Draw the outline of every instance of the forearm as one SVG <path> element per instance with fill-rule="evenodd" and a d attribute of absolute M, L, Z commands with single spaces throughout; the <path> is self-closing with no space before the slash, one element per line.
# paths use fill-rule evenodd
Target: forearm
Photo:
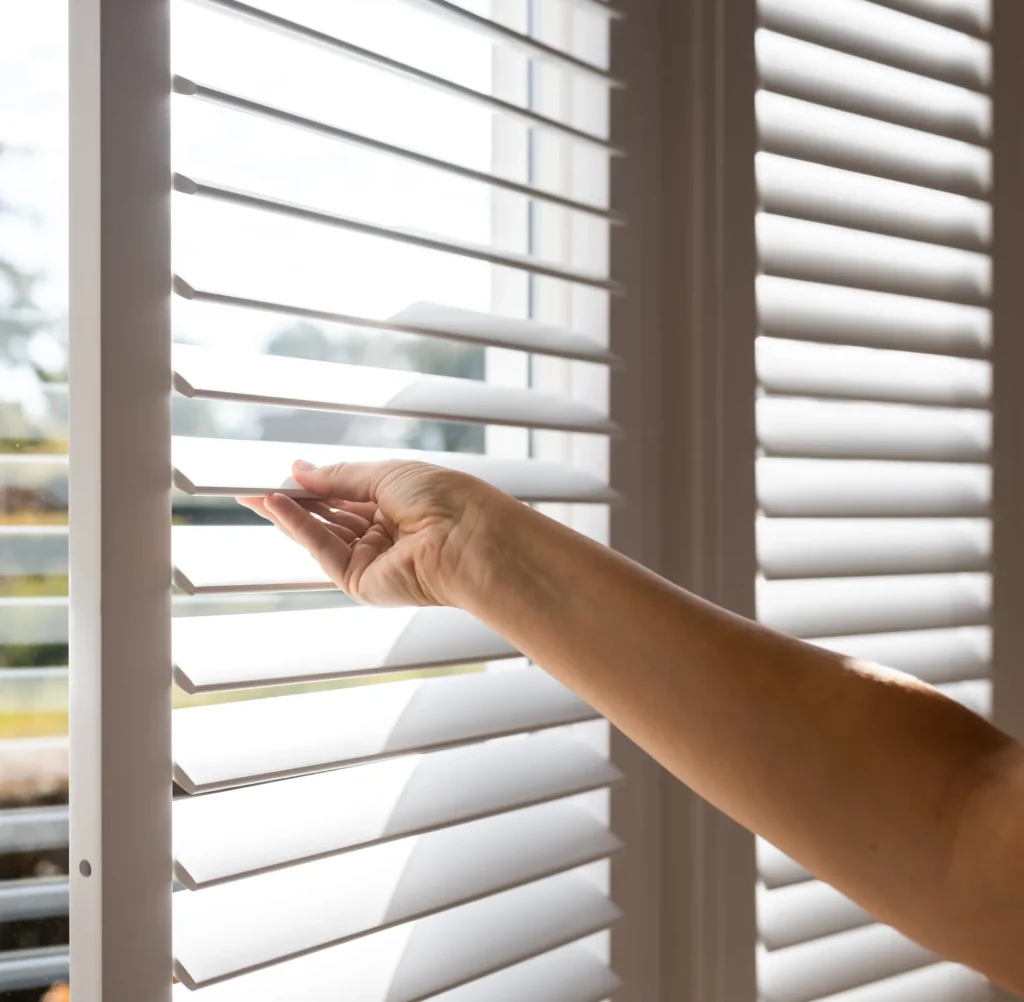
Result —
<path fill-rule="evenodd" d="M 485 533 L 475 563 L 481 570 L 461 600 L 468 609 L 579 694 L 696 791 L 888 920 L 935 948 L 956 955 L 972 948 L 950 933 L 958 924 L 948 910 L 969 906 L 954 883 L 956 841 L 965 810 L 992 764 L 1014 754 L 1014 743 L 979 718 L 909 677 L 853 663 L 836 655 L 784 637 L 715 608 L 561 526 L 517 505 L 502 513 L 498 532 Z"/>

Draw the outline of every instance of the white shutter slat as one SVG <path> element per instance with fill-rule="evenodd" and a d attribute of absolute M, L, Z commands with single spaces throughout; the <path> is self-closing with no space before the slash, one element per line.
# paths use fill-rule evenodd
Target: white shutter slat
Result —
<path fill-rule="evenodd" d="M 40 774 L 66 777 L 68 764 L 68 738 L 63 736 L 51 737 L 9 738 L 0 739 L 0 775 L 4 776 L 5 781 L 13 785 Z"/>
<path fill-rule="evenodd" d="M 44 989 L 59 981 L 67 981 L 69 974 L 69 956 L 67 947 L 50 947 L 48 948 L 19 950 L 6 952 L 0 955 L 0 991 L 9 992 L 37 988 Z"/>
<path fill-rule="evenodd" d="M 307 496 L 290 481 L 291 465 L 297 459 L 305 459 L 321 466 L 341 462 L 370 462 L 394 459 L 420 461 L 475 475 L 524 501 L 569 501 L 585 503 L 612 503 L 619 497 L 602 480 L 583 471 L 547 461 L 501 459 L 484 455 L 348 446 L 330 446 L 262 441 L 208 439 L 175 437 L 172 446 L 176 486 L 189 494 L 201 496 L 260 496 L 279 491 L 297 496 Z"/>
<path fill-rule="evenodd" d="M 766 515 L 793 517 L 875 517 L 936 516 L 966 517 L 987 515 L 991 491 L 991 469 L 983 465 L 844 460 L 765 458 L 757 462 L 757 489 L 760 506 Z"/>
<path fill-rule="evenodd" d="M 178 94 L 199 99 L 222 107 L 240 111 L 332 139 L 391 156 L 536 200 L 596 217 L 618 225 L 624 222 L 622 216 L 612 210 L 570 198 L 545 189 L 517 182 L 499 175 L 477 170 L 388 143 L 317 120 L 199 83 L 181 75 L 175 75 L 172 88 Z"/>
<path fill-rule="evenodd" d="M 980 146 L 779 94 L 762 90 L 755 95 L 758 129 L 761 148 L 771 153 L 975 198 L 984 197 L 991 187 L 992 164 L 990 151 Z"/>
<path fill-rule="evenodd" d="M 810 872 L 776 847 L 759 836 L 756 840 L 756 852 L 758 873 L 766 888 L 772 890 L 789 886 L 814 879 Z"/>
<path fill-rule="evenodd" d="M 604 858 L 620 845 L 598 820 L 579 807 L 555 803 L 474 822 L 280 870 L 196 892 L 180 893 L 174 897 L 175 955 L 178 968 L 194 988 L 364 935 Z"/>
<path fill-rule="evenodd" d="M 391 318 L 390 322 L 398 324 L 394 329 L 417 333 L 431 334 L 500 347 L 514 348 L 535 353 L 617 364 L 617 358 L 594 341 L 580 334 L 539 322 L 483 313 L 426 302 L 408 305 Z"/>
<path fill-rule="evenodd" d="M 988 621 L 992 581 L 989 575 L 965 573 L 769 581 L 759 581 L 757 591 L 758 619 L 770 627 L 797 637 L 813 637 L 959 626 L 982 626 Z"/>
<path fill-rule="evenodd" d="M 191 889 L 307 859 L 325 856 L 605 787 L 617 782 L 622 775 L 605 759 L 581 743 L 547 734 L 525 739 L 487 743 L 422 755 L 414 755 L 198 797 L 177 798 L 174 804 L 174 847 L 176 876 Z"/>
<path fill-rule="evenodd" d="M 5 712 L 26 713 L 49 713 L 66 714 L 69 708 L 68 691 L 68 667 L 41 668 L 8 666 L 0 674 L 0 705 L 9 708 Z M 0 809 L 0 828 L 4 823 L 5 813 Z M 0 844 L 4 835 L 0 831 Z"/>
<path fill-rule="evenodd" d="M 973 520 L 761 519 L 757 527 L 758 560 L 763 574 L 769 579 L 839 577 L 947 572 L 981 571 L 987 568 L 991 549 L 991 523 L 986 519 Z"/>
<path fill-rule="evenodd" d="M 762 397 L 757 404 L 757 429 L 760 444 L 767 455 L 815 458 L 894 459 L 941 461 L 984 461 L 991 447 L 991 414 L 988 410 L 955 409 L 869 402 L 811 400 L 804 398 Z"/>
<path fill-rule="evenodd" d="M 60 806 L 16 808 L 0 811 L 0 854 L 27 852 L 66 847 L 68 843 L 68 808 L 65 804 Z"/>
<path fill-rule="evenodd" d="M 47 596 L 30 598 L 14 597 L 0 597 L 0 644 L 9 645 L 59 643 L 68 643 L 68 601 L 66 597 Z"/>
<path fill-rule="evenodd" d="M 878 3 L 957 30 L 984 35 L 991 29 L 992 17 L 992 0 L 873 0 Z"/>
<path fill-rule="evenodd" d="M 344 944 L 193 992 L 184 983 L 174 987 L 174 1002 L 278 1002 L 285 998 L 329 998 L 336 1002 L 417 1002 L 576 940 L 613 924 L 621 913 L 587 879 L 571 874 L 550 878 Z"/>
<path fill-rule="evenodd" d="M 945 695 L 975 713 L 987 719 L 991 718 L 992 712 L 992 684 L 987 678 L 939 684 L 937 688 Z"/>
<path fill-rule="evenodd" d="M 336 587 L 313 557 L 304 549 L 272 527 L 248 526 L 175 526 L 172 531 L 173 583 L 189 595 L 260 591 L 303 590 L 324 590 Z"/>
<path fill-rule="evenodd" d="M 987 407 L 991 392 L 991 363 L 981 360 L 852 346 L 821 344 L 764 337 L 759 337 L 755 344 L 758 379 L 762 389 L 769 393 L 955 406 Z"/>
<path fill-rule="evenodd" d="M 378 608 L 353 606 L 340 608 L 173 618 L 172 623 L 172 652 L 176 682 L 188 692 L 195 693 L 378 673 L 412 668 L 471 663 L 516 656 L 515 649 L 464 611 L 444 608 Z"/>
<path fill-rule="evenodd" d="M 769 213 L 956 247 L 972 251 L 984 250 L 991 241 L 991 208 L 987 203 L 963 196 L 768 153 L 763 151 L 756 156 L 755 166 L 762 210 Z"/>
<path fill-rule="evenodd" d="M 576 57 L 563 49 L 548 45 L 537 38 L 515 31 L 487 17 L 482 16 L 447 0 L 403 0 L 406 4 L 419 7 L 435 15 L 511 49 L 555 66 L 614 88 L 623 88 L 624 84 L 599 66 Z M 622 16 L 604 4 L 589 3 L 587 9 L 604 12 L 606 16 Z"/>
<path fill-rule="evenodd" d="M 931 964 L 938 960 L 935 954 L 887 926 L 872 925 L 775 951 L 764 951 L 760 958 L 760 993 L 765 1002 L 806 1002 Z"/>
<path fill-rule="evenodd" d="M 991 132 L 991 100 L 987 95 L 911 73 L 762 28 L 755 33 L 757 65 L 762 86 L 772 91 L 834 107 L 842 110 L 973 143 L 987 143 Z"/>
<path fill-rule="evenodd" d="M 173 180 L 174 190 L 186 195 L 202 197 L 259 211 L 284 215 L 298 220 L 332 226 L 364 235 L 402 242 L 426 249 L 465 257 L 542 276 L 593 287 L 620 295 L 623 290 L 618 283 L 596 272 L 568 269 L 528 255 L 491 250 L 491 246 L 460 241 L 406 228 L 390 227 L 334 212 L 193 178 L 177 172 Z"/>
<path fill-rule="evenodd" d="M 5 923 L 67 915 L 69 907 L 69 887 L 67 877 L 6 880 L 0 886 L 0 921 Z"/>
<path fill-rule="evenodd" d="M 257 310 L 301 318 L 425 336 L 433 336 L 466 343 L 505 348 L 570 359 L 617 365 L 620 360 L 594 340 L 570 330 L 525 319 L 519 319 L 426 302 L 413 303 L 386 319 L 356 316 L 286 304 L 244 298 L 192 287 L 180 277 L 175 277 L 173 286 L 176 294 L 188 300 Z"/>
<path fill-rule="evenodd" d="M 66 574 L 68 565 L 67 526 L 1 525 L 0 530 L 0 575 L 37 575 Z"/>
<path fill-rule="evenodd" d="M 991 985 L 983 976 L 965 967 L 951 963 L 943 962 L 827 997 L 820 1002 L 988 1002 L 991 997 Z"/>
<path fill-rule="evenodd" d="M 176 779 L 188 793 L 202 792 L 411 752 L 459 745 L 478 740 L 594 719 L 598 715 L 584 702 L 537 668 L 520 671 L 453 676 L 180 709 L 173 713 L 173 747 Z"/>
<path fill-rule="evenodd" d="M 611 997 L 621 985 L 620 980 L 584 945 L 572 945 L 549 953 L 435 997 L 436 1002 L 522 1002 L 527 999 L 531 1002 L 600 1002 Z"/>
<path fill-rule="evenodd" d="M 964 681 L 986 676 L 989 672 L 991 652 L 991 630 L 987 627 L 962 627 L 929 630 L 811 639 L 811 643 L 860 660 L 877 663 L 912 674 L 931 684 Z"/>
<path fill-rule="evenodd" d="M 811 341 L 837 342 L 872 347 L 902 349 L 978 357 L 985 353 L 991 344 L 991 314 L 986 309 L 898 295 L 770 276 L 759 276 L 757 280 L 757 305 L 762 333 L 783 338 L 788 337 Z"/>
<path fill-rule="evenodd" d="M 880 6 L 867 0 L 833 0 L 826 6 L 815 0 L 758 0 L 758 9 L 762 23 L 767 27 L 839 50 L 971 88 L 984 89 L 989 85 L 991 73 L 991 53 L 988 45 L 963 33 Z"/>
<path fill-rule="evenodd" d="M 324 362 L 273 355 L 246 354 L 235 351 L 223 351 L 177 343 L 172 348 L 176 390 L 188 397 L 224 400 L 331 411 L 391 415 L 429 419 L 544 428 L 609 435 L 618 432 L 616 425 L 594 408 L 571 399 L 537 391 L 498 386 L 475 380 L 422 374 L 410 371 Z"/>
<path fill-rule="evenodd" d="M 209 8 L 222 14 L 242 19 L 275 33 L 286 36 L 305 44 L 314 45 L 335 53 L 340 57 L 361 62 L 410 81 L 482 107 L 490 111 L 616 156 L 622 155 L 622 151 L 601 137 L 523 107 L 430 73 L 384 55 L 237 0 L 189 0 L 195 5 Z"/>
<path fill-rule="evenodd" d="M 756 230 L 759 257 L 766 273 L 780 276 L 914 296 L 922 296 L 973 305 L 985 304 L 991 292 L 991 261 L 987 256 L 968 251 L 762 212 L 757 215 Z"/>
<path fill-rule="evenodd" d="M 759 935 L 764 946 L 771 951 L 861 927 L 873 922 L 871 914 L 827 884 L 813 880 L 774 889 L 759 887 L 757 903 Z"/>
<path fill-rule="evenodd" d="M 68 459 L 67 455 L 48 454 L 1 454 L 0 459 L 0 488 L 12 489 L 51 491 L 66 504 L 67 498 L 67 477 Z"/>

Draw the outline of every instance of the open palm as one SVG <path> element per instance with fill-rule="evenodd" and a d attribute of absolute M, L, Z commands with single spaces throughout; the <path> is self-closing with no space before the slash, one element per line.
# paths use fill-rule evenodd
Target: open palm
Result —
<path fill-rule="evenodd" d="M 239 502 L 267 518 L 311 553 L 331 579 L 356 601 L 376 605 L 457 605 L 458 584 L 467 577 L 466 562 L 472 540 L 484 523 L 489 507 L 500 504 L 505 496 L 474 477 L 415 462 L 349 463 L 319 468 L 298 461 L 292 469 L 295 482 L 315 498 L 298 500 L 280 493 L 261 498 L 238 498 Z"/>

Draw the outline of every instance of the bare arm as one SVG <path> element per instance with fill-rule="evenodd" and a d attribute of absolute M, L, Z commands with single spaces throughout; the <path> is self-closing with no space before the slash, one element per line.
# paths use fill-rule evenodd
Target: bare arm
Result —
<path fill-rule="evenodd" d="M 780 635 L 707 604 L 639 566 L 469 478 L 408 464 L 298 472 L 303 484 L 332 499 L 316 520 L 292 500 L 274 495 L 262 510 L 318 557 L 337 582 L 362 601 L 452 604 L 465 608 L 578 693 L 697 792 L 878 915 L 949 959 L 968 963 L 1019 994 L 1024 987 L 1024 747 L 936 691 L 900 673 L 858 663 Z"/>

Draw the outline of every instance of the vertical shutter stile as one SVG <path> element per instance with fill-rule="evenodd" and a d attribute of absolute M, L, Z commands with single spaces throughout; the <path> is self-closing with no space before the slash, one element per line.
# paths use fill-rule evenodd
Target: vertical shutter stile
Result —
<path fill-rule="evenodd" d="M 916 0 L 758 0 L 758 250 L 758 526 L 758 612 L 760 621 L 828 649 L 911 672 L 986 716 L 990 712 L 991 490 L 990 240 L 991 116 L 988 2 Z M 981 1002 L 990 991 L 983 977 L 940 959 L 894 931 L 763 841 L 758 844 L 759 993 L 764 1002 L 896 1002 L 902 1000 Z"/>
<path fill-rule="evenodd" d="M 454 609 L 362 609 L 336 593 L 315 562 L 271 527 L 225 515 L 230 497 L 286 489 L 291 462 L 415 458 L 475 474 L 523 500 L 596 528 L 617 496 L 607 483 L 607 440 L 620 433 L 607 414 L 607 303 L 622 291 L 608 274 L 607 241 L 621 220 L 607 203 L 608 161 L 622 153 L 608 139 L 608 92 L 621 84 L 606 71 L 612 8 L 592 0 L 346 0 L 340 3 L 220 0 L 178 0 L 173 4 L 174 262 L 175 481 L 173 667 L 180 698 L 174 711 L 175 1001 L 228 1002 L 315 998 L 367 1002 L 539 1000 L 601 1002 L 617 989 L 602 936 L 618 917 L 602 866 L 620 844 L 608 829 L 603 792 L 616 781 L 592 709 L 472 618 Z M 523 380 L 495 377 L 494 360 L 512 360 Z M 367 348 L 357 358 L 334 349 L 332 338 Z M 251 333 L 277 324 L 276 348 Z M 208 155 L 222 132 L 227 154 Z M 258 163 L 261 148 L 279 170 Z"/>

